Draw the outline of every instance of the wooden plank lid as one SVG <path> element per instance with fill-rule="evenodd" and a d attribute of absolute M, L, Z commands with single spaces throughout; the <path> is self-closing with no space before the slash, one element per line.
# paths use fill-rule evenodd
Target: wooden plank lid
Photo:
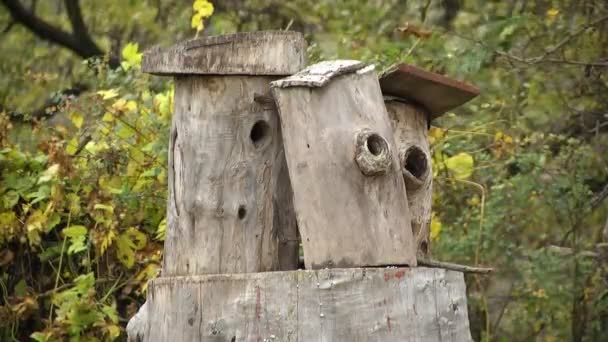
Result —
<path fill-rule="evenodd" d="M 143 72 L 161 75 L 197 74 L 204 75 L 275 75 L 282 76 L 294 74 L 303 68 L 306 64 L 306 41 L 301 33 L 290 31 L 261 31 L 238 33 L 229 35 L 204 37 L 183 42 L 166 49 L 156 47 L 146 52 L 143 57 L 142 68 Z"/>
<path fill-rule="evenodd" d="M 469 84 L 449 78 L 439 74 L 427 71 L 411 65 L 401 63 L 392 66 L 382 73 L 379 81 L 383 94 L 393 96 L 417 103 L 425 108 L 430 115 L 429 119 L 432 120 L 440 116 L 446 112 L 460 106 L 470 100 L 479 95 L 479 89 Z"/>

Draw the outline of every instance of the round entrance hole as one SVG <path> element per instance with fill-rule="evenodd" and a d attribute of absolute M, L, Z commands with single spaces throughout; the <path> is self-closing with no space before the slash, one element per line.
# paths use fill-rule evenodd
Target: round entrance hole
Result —
<path fill-rule="evenodd" d="M 408 171 L 415 178 L 420 181 L 424 180 L 428 171 L 428 164 L 426 155 L 422 149 L 417 146 L 410 146 L 405 153 L 404 169 Z"/>
<path fill-rule="evenodd" d="M 388 149 L 388 146 L 385 140 L 380 136 L 377 134 L 373 133 L 368 136 L 368 137 L 366 142 L 368 150 L 369 150 L 371 154 L 375 156 L 379 156 L 382 152 Z"/>
<path fill-rule="evenodd" d="M 258 120 L 253 126 L 250 133 L 250 138 L 253 144 L 256 148 L 262 146 L 266 140 L 268 140 L 270 133 L 270 127 L 267 122 L 263 120 Z"/>

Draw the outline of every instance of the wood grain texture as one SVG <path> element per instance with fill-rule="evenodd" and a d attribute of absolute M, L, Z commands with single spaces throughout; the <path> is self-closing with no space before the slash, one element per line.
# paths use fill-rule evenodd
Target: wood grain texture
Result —
<path fill-rule="evenodd" d="M 275 215 L 293 215 L 293 208 L 275 208 L 275 197 L 290 196 L 276 193 L 290 190 L 288 180 L 284 175 L 279 182 L 280 169 L 285 167 L 278 116 L 274 105 L 257 103 L 254 99 L 255 94 L 267 94 L 272 77 L 250 76 L 180 76 L 175 79 L 175 110 L 171 135 L 169 159 L 169 193 L 163 276 L 220 273 L 258 272 L 281 269 L 278 257 L 279 239 L 278 224 L 289 222 L 287 218 L 275 219 Z M 285 227 L 290 233 L 296 227 Z"/>
<path fill-rule="evenodd" d="M 414 105 L 395 100 L 387 100 L 385 103 L 393 130 L 407 192 L 407 201 L 409 205 L 411 224 L 419 257 L 428 258 L 430 254 L 430 226 L 432 211 L 432 185 L 433 181 L 432 162 L 428 140 L 428 118 L 425 111 Z"/>
<path fill-rule="evenodd" d="M 238 33 L 230 35 L 204 37 L 187 41 L 166 49 L 156 47 L 146 52 L 143 57 L 142 68 L 144 72 L 161 75 L 194 74 L 221 75 L 290 75 L 297 72 L 306 65 L 306 43 L 301 33 L 289 31 L 262 31 L 254 32 Z"/>
<path fill-rule="evenodd" d="M 353 268 L 244 274 L 157 278 L 150 283 L 148 295 L 148 322 L 145 327 L 145 341 L 354 341 L 471 341 L 469 328 L 464 278 L 461 273 L 439 269 L 417 268 Z"/>
<path fill-rule="evenodd" d="M 404 183 L 400 170 L 391 126 L 386 111 L 375 72 L 369 68 L 346 73 L 337 70 L 334 77 L 322 87 L 286 86 L 280 81 L 273 84 L 272 91 L 278 106 L 289 173 L 294 193 L 294 206 L 303 246 L 306 269 L 390 265 L 416 265 L 415 250 L 411 227 Z M 376 176 L 365 176 L 355 161 L 357 135 L 365 130 L 374 132 L 384 139 L 389 149 L 392 160 L 389 172 Z M 310 75 L 305 69 L 302 74 Z"/>
<path fill-rule="evenodd" d="M 384 94 L 399 97 L 418 104 L 427 110 L 430 116 L 430 120 L 437 118 L 446 112 L 460 106 L 480 94 L 479 89 L 469 84 L 462 82 L 431 72 L 409 65 L 403 63 L 401 64 L 393 65 L 383 72 L 380 78 L 380 85 Z"/>

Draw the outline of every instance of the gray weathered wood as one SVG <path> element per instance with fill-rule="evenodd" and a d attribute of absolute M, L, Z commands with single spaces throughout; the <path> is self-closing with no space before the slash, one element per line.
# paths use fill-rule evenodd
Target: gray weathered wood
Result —
<path fill-rule="evenodd" d="M 283 76 L 295 73 L 301 69 L 306 63 L 306 43 L 301 33 L 289 31 L 263 31 L 259 32 L 236 33 L 231 35 L 204 37 L 191 40 L 178 44 L 168 49 L 164 49 L 157 47 L 146 52 L 143 57 L 142 68 L 144 72 L 162 75 L 191 74 L 240 75 L 274 75 Z"/>
<path fill-rule="evenodd" d="M 273 195 L 274 207 L 274 215 L 273 226 L 277 232 L 278 244 L 278 252 L 279 270 L 297 270 L 299 263 L 299 253 L 300 239 L 298 231 L 295 212 L 293 206 L 293 192 L 290 181 L 284 151 L 281 150 L 277 164 L 280 169 L 278 172 L 278 183 Z"/>
<path fill-rule="evenodd" d="M 465 283 L 462 273 L 439 269 L 417 268 L 354 268 L 225 275 L 159 278 L 150 282 L 148 298 L 148 322 L 145 328 L 146 341 L 350 341 L 456 341 L 471 341 L 468 320 Z"/>
<path fill-rule="evenodd" d="M 278 234 L 274 215 L 283 215 L 282 210 L 293 210 L 289 208 L 274 208 L 273 197 L 282 197 L 290 195 L 275 194 L 278 191 L 291 191 L 287 178 L 283 176 L 279 184 L 279 172 L 284 161 L 278 117 L 275 107 L 271 104 L 260 104 L 254 100 L 255 94 L 267 94 L 272 77 L 235 76 L 231 77 L 215 76 L 182 76 L 175 79 L 175 111 L 171 133 L 169 167 L 169 196 L 163 272 L 164 276 L 218 273 L 259 272 L 280 269 L 278 257 Z M 289 223 L 287 218 L 282 220 Z"/>
<path fill-rule="evenodd" d="M 392 125 L 406 187 L 412 227 L 415 238 L 418 256 L 426 258 L 430 255 L 430 226 L 432 210 L 432 180 L 433 176 L 430 150 L 427 136 L 428 118 L 426 112 L 417 106 L 393 99 L 388 99 L 385 103 Z"/>
<path fill-rule="evenodd" d="M 403 178 L 401 174 L 391 126 L 386 111 L 375 72 L 358 62 L 346 61 L 313 66 L 284 80 L 273 82 L 272 91 L 278 106 L 289 173 L 294 193 L 294 205 L 303 245 L 306 268 L 373 266 L 382 265 L 417 265 L 407 202 Z M 359 153 L 365 153 L 369 161 L 378 162 L 378 169 L 365 170 L 359 157 Z M 357 149 L 357 136 L 370 133 L 362 148 Z M 388 171 L 383 169 L 385 158 L 390 158 Z M 324 86 L 316 86 L 320 80 Z M 334 75 L 329 81 L 327 75 Z"/>

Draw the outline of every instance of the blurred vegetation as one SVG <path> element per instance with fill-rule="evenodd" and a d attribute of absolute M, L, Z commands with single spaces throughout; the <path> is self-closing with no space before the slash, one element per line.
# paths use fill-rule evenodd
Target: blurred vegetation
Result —
<path fill-rule="evenodd" d="M 268 29 L 290 29 L 306 33 L 310 59 L 354 58 L 376 64 L 379 70 L 395 62 L 404 61 L 475 84 L 483 95 L 433 123 L 430 132 L 435 172 L 432 255 L 436 259 L 498 268 L 497 274 L 487 277 L 467 276 L 471 330 L 475 341 L 600 341 L 608 336 L 608 200 L 608 3 L 600 0 L 514 0 L 498 1 L 464 0 L 385 1 L 327 0 L 312 1 L 227 0 L 208 5 L 207 1 L 133 0 L 82 1 L 74 0 L 0 0 L 0 341 L 116 340 L 125 338 L 124 326 L 145 298 L 146 282 L 159 272 L 164 232 L 168 130 L 172 109 L 172 81 L 140 73 L 141 51 L 155 44 L 168 45 L 191 37 Z"/>

